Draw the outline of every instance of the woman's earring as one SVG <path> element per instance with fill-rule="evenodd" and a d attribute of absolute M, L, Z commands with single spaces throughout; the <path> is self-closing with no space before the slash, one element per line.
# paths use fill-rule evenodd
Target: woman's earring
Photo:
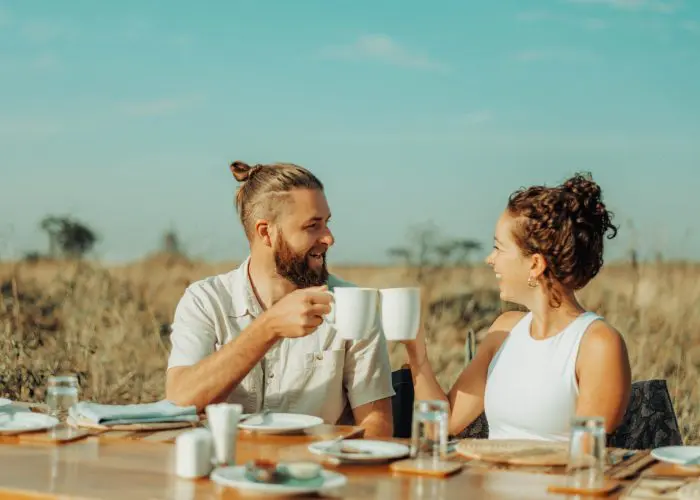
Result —
<path fill-rule="evenodd" d="M 530 288 L 535 288 L 538 286 L 538 282 L 531 276 L 530 277 L 529 275 L 527 283 Z"/>

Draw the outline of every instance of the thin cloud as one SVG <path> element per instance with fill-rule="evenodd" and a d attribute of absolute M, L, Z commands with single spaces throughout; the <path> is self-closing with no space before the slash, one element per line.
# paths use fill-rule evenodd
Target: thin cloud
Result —
<path fill-rule="evenodd" d="M 12 20 L 12 16 L 9 10 L 1 6 L 0 7 L 0 27 L 5 26 L 10 24 Z"/>
<path fill-rule="evenodd" d="M 0 139 L 6 140 L 19 141 L 29 140 L 33 141 L 38 140 L 47 139 L 56 135 L 62 131 L 63 127 L 62 123 L 55 119 L 48 117 L 14 116 L 16 117 L 3 117 L 0 121 Z"/>
<path fill-rule="evenodd" d="M 431 58 L 426 54 L 407 48 L 386 34 L 370 34 L 361 36 L 351 44 L 330 46 L 321 50 L 320 55 L 324 58 L 338 60 L 370 60 L 395 66 L 425 70 L 443 70 L 447 69 L 446 65 Z"/>
<path fill-rule="evenodd" d="M 555 17 L 548 11 L 546 10 L 532 10 L 520 12 L 516 14 L 516 20 L 520 22 L 535 22 L 552 19 Z"/>
<path fill-rule="evenodd" d="M 581 21 L 581 26 L 586 29 L 596 31 L 607 29 L 609 27 L 609 23 L 603 19 L 597 18 L 588 18 Z"/>
<path fill-rule="evenodd" d="M 203 102 L 203 97 L 195 95 L 196 96 L 187 96 L 168 98 L 162 98 L 140 101 L 131 101 L 123 102 L 118 105 L 118 109 L 125 115 L 135 117 L 157 117 L 175 114 L 195 107 Z"/>
<path fill-rule="evenodd" d="M 618 10 L 635 11 L 648 11 L 666 14 L 671 14 L 677 11 L 681 7 L 681 2 L 668 0 L 565 0 L 567 3 L 585 5 L 601 5 Z"/>
<path fill-rule="evenodd" d="M 520 12 L 516 16 L 516 20 L 521 23 L 526 24 L 533 24 L 546 21 L 576 26 L 592 31 L 596 31 L 605 29 L 609 26 L 608 22 L 602 19 L 594 17 L 586 18 L 582 20 L 575 16 L 568 16 L 559 14 L 555 14 L 546 10 L 533 10 Z"/>
<path fill-rule="evenodd" d="M 557 62 L 570 62 L 589 61 L 597 58 L 592 52 L 576 49 L 552 48 L 546 48 L 544 49 L 535 49 L 519 51 L 513 54 L 513 58 L 520 63 L 529 63 L 548 62 L 552 61 Z"/>
<path fill-rule="evenodd" d="M 38 56 L 34 59 L 29 62 L 29 68 L 39 71 L 51 71 L 56 70 L 61 68 L 61 62 L 58 56 L 52 53 L 43 53 Z"/>
<path fill-rule="evenodd" d="M 68 27 L 63 23 L 58 21 L 40 20 L 33 20 L 22 23 L 20 30 L 23 37 L 26 41 L 35 44 L 49 44 L 69 33 Z"/>
<path fill-rule="evenodd" d="M 691 33 L 698 34 L 700 34 L 700 22 L 698 21 L 689 20 L 682 23 L 681 26 L 683 29 Z"/>
<path fill-rule="evenodd" d="M 491 122 L 494 120 L 494 114 L 489 110 L 478 110 L 469 112 L 462 116 L 462 121 L 469 125 L 479 125 Z"/>

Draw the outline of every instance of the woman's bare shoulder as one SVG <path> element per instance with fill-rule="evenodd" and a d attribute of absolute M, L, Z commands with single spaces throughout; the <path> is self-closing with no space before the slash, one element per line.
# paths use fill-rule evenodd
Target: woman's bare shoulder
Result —
<path fill-rule="evenodd" d="M 527 312 L 519 311 L 507 311 L 498 316 L 489 328 L 488 333 L 484 339 L 483 343 L 484 347 L 490 348 L 492 350 L 498 350 L 516 324 L 524 318 Z"/>

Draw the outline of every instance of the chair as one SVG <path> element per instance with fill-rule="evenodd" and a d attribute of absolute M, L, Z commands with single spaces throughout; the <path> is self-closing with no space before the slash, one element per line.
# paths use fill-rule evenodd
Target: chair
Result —
<path fill-rule="evenodd" d="M 461 439 L 469 438 L 478 439 L 488 439 L 489 433 L 489 426 L 485 414 L 483 412 L 462 431 L 454 437 Z"/>
<path fill-rule="evenodd" d="M 647 380 L 632 383 L 630 401 L 622 422 L 614 432 L 608 436 L 608 446 L 627 449 L 644 450 L 665 446 L 682 445 L 683 441 L 669 392 L 665 380 Z"/>
<path fill-rule="evenodd" d="M 412 418 L 414 399 L 414 388 L 410 368 L 405 366 L 392 372 L 392 383 L 395 394 L 392 400 L 393 423 L 394 431 L 393 436 L 396 438 L 411 438 Z"/>
<path fill-rule="evenodd" d="M 392 409 L 393 415 L 394 437 L 399 438 L 410 438 L 412 429 L 412 418 L 414 399 L 414 388 L 410 368 L 404 367 L 400 369 L 392 372 L 392 382 L 394 390 L 396 394 L 392 399 Z M 488 423 L 483 412 L 478 418 L 456 437 L 461 438 L 488 438 Z"/>

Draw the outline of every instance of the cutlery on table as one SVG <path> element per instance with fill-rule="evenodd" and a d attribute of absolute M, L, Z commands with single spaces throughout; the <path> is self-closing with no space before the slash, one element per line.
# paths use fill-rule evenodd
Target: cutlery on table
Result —
<path fill-rule="evenodd" d="M 248 415 L 244 417 L 239 420 L 239 423 L 242 423 L 251 419 L 255 417 L 261 416 L 262 418 L 262 424 L 268 423 L 269 421 L 270 410 L 269 409 L 265 409 L 264 411 Z"/>

